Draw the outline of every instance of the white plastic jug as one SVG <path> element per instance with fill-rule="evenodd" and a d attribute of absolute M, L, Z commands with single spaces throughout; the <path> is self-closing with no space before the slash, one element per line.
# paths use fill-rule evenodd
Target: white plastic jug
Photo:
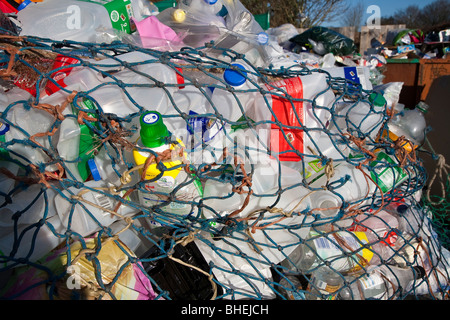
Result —
<path fill-rule="evenodd" d="M 367 136 L 374 140 L 378 134 L 385 120 L 386 106 L 386 100 L 380 93 L 371 93 L 366 100 L 355 102 L 338 102 L 335 109 L 336 113 L 331 122 L 330 130 L 345 133 L 347 132 L 358 138 L 363 138 Z M 335 129 L 339 127 L 339 131 Z"/>
<path fill-rule="evenodd" d="M 77 189 L 79 188 L 71 187 L 61 192 L 65 195 L 58 194 L 55 198 L 55 204 L 57 211 L 62 223 L 65 228 L 77 233 L 84 237 L 91 235 L 105 226 L 109 226 L 118 219 L 118 216 L 110 212 L 114 210 L 119 201 L 115 199 L 113 195 L 109 194 L 109 185 L 101 181 L 90 180 L 84 183 L 85 188 Z M 137 213 L 139 210 L 131 206 L 122 203 L 116 212 L 123 217 L 131 216 Z M 76 199 L 76 205 L 70 202 L 73 196 L 78 196 L 82 199 Z M 109 210 L 105 212 L 102 208 Z"/>
<path fill-rule="evenodd" d="M 314 144 L 323 134 L 328 125 L 328 121 L 331 117 L 330 110 L 335 98 L 327 82 L 325 74 L 319 73 L 311 73 L 311 74 L 282 80 L 267 84 L 265 89 L 271 93 L 263 95 L 259 94 L 256 101 L 249 110 L 247 114 L 256 124 L 256 131 L 270 131 L 270 143 L 272 154 L 282 161 L 298 161 L 302 159 L 302 154 L 313 154 L 310 150 L 317 150 L 318 146 Z M 328 143 L 318 148 L 330 147 Z M 312 105 L 312 100 L 316 100 L 316 106 Z M 293 151 L 298 150 L 299 155 Z M 292 97 L 292 102 L 288 99 Z"/>
<path fill-rule="evenodd" d="M 105 29 L 114 29 L 128 33 L 134 32 L 136 28 L 131 19 L 134 16 L 131 2 L 128 0 L 117 0 L 109 1 L 95 0 L 91 1 L 75 0 L 47 0 L 40 3 L 32 3 L 18 13 L 18 18 L 22 25 L 22 30 L 21 35 L 28 35 L 49 38 L 60 41 L 65 40 L 73 40 L 83 42 L 96 42 L 96 38 L 98 30 Z"/>
<path fill-rule="evenodd" d="M 29 137 L 37 134 L 51 132 L 55 119 L 46 111 L 30 107 L 26 107 L 20 102 L 7 111 L 7 120 L 10 121 L 9 130 L 4 134 L 5 142 L 15 139 L 22 140 L 12 144 L 7 147 L 10 157 L 20 162 L 24 165 L 32 164 L 37 165 L 44 164 L 50 161 L 50 157 L 46 153 L 47 150 L 51 155 L 51 146 L 49 140 L 49 136 L 45 135 L 41 137 L 36 137 L 35 140 L 39 145 L 30 144 Z M 44 170 L 53 171 L 57 170 L 56 165 L 48 165 Z"/>

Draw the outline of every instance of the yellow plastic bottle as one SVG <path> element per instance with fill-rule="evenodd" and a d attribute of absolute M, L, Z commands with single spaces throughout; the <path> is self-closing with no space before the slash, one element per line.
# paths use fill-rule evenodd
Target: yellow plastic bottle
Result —
<path fill-rule="evenodd" d="M 187 173 L 182 165 L 184 158 L 188 158 L 186 152 L 182 149 L 184 146 L 181 140 L 177 139 L 177 143 L 169 141 L 170 133 L 164 123 L 161 114 L 155 111 L 148 111 L 140 116 L 140 137 L 137 142 L 137 147 L 133 151 L 133 155 L 136 165 L 140 165 L 145 164 L 146 160 L 154 154 L 149 149 L 157 153 L 162 153 L 171 149 L 170 159 L 161 162 L 166 168 L 160 178 L 161 171 L 158 167 L 156 161 L 152 161 L 145 172 L 145 181 L 144 188 L 138 189 L 139 200 L 142 205 L 146 207 L 150 207 L 160 205 L 163 211 L 181 215 L 187 215 L 191 213 L 195 207 L 195 202 L 198 202 L 203 195 L 202 187 L 200 181 L 193 175 Z M 174 195 L 173 201 L 169 201 L 170 195 L 180 183 L 184 183 L 183 187 L 177 190 Z"/>

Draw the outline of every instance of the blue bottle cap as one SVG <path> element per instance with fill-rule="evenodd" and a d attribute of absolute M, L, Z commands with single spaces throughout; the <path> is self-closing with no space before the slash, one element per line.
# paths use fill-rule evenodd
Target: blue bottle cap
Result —
<path fill-rule="evenodd" d="M 95 181 L 99 181 L 102 180 L 96 164 L 94 159 L 89 159 L 88 162 L 87 162 L 93 178 Z"/>
<path fill-rule="evenodd" d="M 18 12 L 19 11 L 23 9 L 28 6 L 31 2 L 31 0 L 26 0 L 22 2 L 17 8 Z"/>
<path fill-rule="evenodd" d="M 206 3 L 211 5 L 215 4 L 218 0 L 204 0 Z"/>
<path fill-rule="evenodd" d="M 231 65 L 234 66 L 242 70 L 244 74 L 242 74 L 238 71 L 231 69 L 226 69 L 224 73 L 224 79 L 229 85 L 234 86 L 239 86 L 243 84 L 244 84 L 247 79 L 244 75 L 246 72 L 245 67 L 240 64 L 235 63 Z"/>
<path fill-rule="evenodd" d="M 10 128 L 8 124 L 0 122 L 0 135 L 3 135 L 10 130 L 8 129 Z"/>
<path fill-rule="evenodd" d="M 258 43 L 262 44 L 263 45 L 267 44 L 269 40 L 269 37 L 267 33 L 265 32 L 261 32 L 257 35 L 257 39 Z"/>

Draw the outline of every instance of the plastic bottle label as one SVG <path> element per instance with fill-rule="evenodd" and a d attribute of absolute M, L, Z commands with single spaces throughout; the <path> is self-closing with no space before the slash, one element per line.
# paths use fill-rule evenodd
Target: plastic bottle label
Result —
<path fill-rule="evenodd" d="M 193 181 L 182 187 L 176 192 L 175 197 L 177 200 L 189 202 L 194 201 L 199 197 L 203 197 L 203 189 L 201 184 L 197 177 L 193 176 L 188 176 L 187 172 L 181 167 L 174 169 L 170 169 L 183 163 L 180 159 L 173 159 L 163 163 L 168 168 L 158 180 L 146 183 L 144 186 L 146 193 L 140 190 L 138 192 L 141 204 L 147 207 L 150 207 L 167 201 L 169 194 L 173 191 L 175 187 L 187 180 L 193 179 Z M 192 204 L 172 201 L 166 206 L 162 207 L 162 210 L 169 210 L 170 212 L 184 215 L 189 213 Z M 157 167 L 156 162 L 149 165 L 145 175 L 146 180 L 155 179 L 161 172 Z M 137 165 L 144 164 L 151 153 L 134 150 L 133 155 Z M 179 154 L 174 150 L 183 145 L 182 141 L 178 139 L 178 144 L 172 144 L 166 148 L 172 150 L 172 154 Z M 185 152 L 184 156 L 188 157 Z"/>
<path fill-rule="evenodd" d="M 272 110 L 276 117 L 271 116 L 273 122 L 279 122 L 283 125 L 282 129 L 277 123 L 272 123 L 271 128 L 270 146 L 273 153 L 278 154 L 278 158 L 282 161 L 297 161 L 301 160 L 301 156 L 293 151 L 296 150 L 302 154 L 304 151 L 304 131 L 299 128 L 303 125 L 305 116 L 303 102 L 303 85 L 300 77 L 285 79 L 274 82 L 266 86 L 269 91 L 276 91 L 278 94 L 272 94 Z M 287 96 L 281 93 L 281 91 L 275 89 L 274 87 L 282 89 L 286 92 Z"/>
<path fill-rule="evenodd" d="M 58 91 L 62 88 L 66 87 L 64 80 L 72 71 L 73 67 L 64 68 L 59 70 L 55 72 L 50 76 L 53 81 L 49 80 L 46 85 L 45 90 L 48 95 L 50 95 Z M 79 60 L 74 58 L 58 54 L 53 65 L 53 70 L 78 63 L 79 63 Z M 53 82 L 55 80 L 56 84 Z"/>
<path fill-rule="evenodd" d="M 383 152 L 378 152 L 377 159 L 370 163 L 370 167 L 374 168 L 370 172 L 372 178 L 377 184 L 380 188 L 383 193 L 385 193 L 391 190 L 398 185 L 407 179 L 408 175 L 390 156 Z M 381 164 L 385 167 L 380 168 L 376 168 L 376 166 Z M 389 165 L 393 166 L 386 166 L 386 161 Z"/>
<path fill-rule="evenodd" d="M 320 237 L 313 240 L 313 242 L 316 248 L 316 254 L 323 259 L 330 261 L 333 267 L 339 271 L 356 271 L 362 268 L 366 263 L 364 260 L 355 255 L 350 258 L 344 256 L 344 252 L 356 252 L 369 263 L 375 253 L 368 249 L 360 249 L 364 244 L 368 243 L 368 238 L 364 232 L 352 232 L 351 234 L 346 232 L 338 232 L 335 234 L 330 235 L 330 239 L 324 237 Z M 346 245 L 342 247 L 337 240 L 337 239 L 337 235 Z M 319 234 L 311 231 L 311 235 L 318 236 Z M 317 263 L 321 263 L 321 259 L 318 259 Z M 342 259 L 338 256 L 343 256 Z"/>
<path fill-rule="evenodd" d="M 365 300 L 366 299 L 371 298 L 378 299 L 382 298 L 385 292 L 385 284 L 383 278 L 379 275 L 375 273 L 371 273 L 373 274 L 366 275 L 360 278 L 359 282 L 364 293 L 369 292 L 371 291 L 372 293 L 370 296 L 364 295 Z M 373 295 L 373 291 L 377 289 L 380 289 L 376 291 L 381 291 L 381 293 Z"/>
<path fill-rule="evenodd" d="M 136 26 L 132 19 L 134 15 L 132 7 L 130 0 L 76 0 L 78 1 L 89 2 L 98 4 L 103 5 L 108 12 L 113 28 L 130 34 L 136 31 Z"/>

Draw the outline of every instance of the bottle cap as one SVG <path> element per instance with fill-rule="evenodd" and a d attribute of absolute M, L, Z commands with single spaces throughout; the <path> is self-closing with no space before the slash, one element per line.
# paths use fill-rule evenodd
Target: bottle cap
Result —
<path fill-rule="evenodd" d="M 207 4 L 211 5 L 215 4 L 218 0 L 204 0 Z"/>
<path fill-rule="evenodd" d="M 140 134 L 141 140 L 144 146 L 151 148 L 158 147 L 164 145 L 166 140 L 165 138 L 169 136 L 168 130 L 163 121 L 162 117 L 160 113 L 155 111 L 148 111 L 141 115 L 140 120 L 141 127 Z"/>
<path fill-rule="evenodd" d="M 257 36 L 257 40 L 260 44 L 264 45 L 268 43 L 269 37 L 267 33 L 265 32 L 260 32 Z"/>
<path fill-rule="evenodd" d="M 420 104 L 417 104 L 416 108 L 420 111 L 425 114 L 428 112 L 429 105 L 428 105 L 422 101 L 420 102 L 418 103 Z"/>
<path fill-rule="evenodd" d="M 424 268 L 420 266 L 415 266 L 412 268 L 416 271 L 417 275 L 416 273 L 416 279 L 421 279 L 426 276 L 426 272 Z"/>
<path fill-rule="evenodd" d="M 247 80 L 245 76 L 246 72 L 245 67 L 240 64 L 235 63 L 231 65 L 242 70 L 242 73 L 236 70 L 230 69 L 226 69 L 224 73 L 224 79 L 229 85 L 234 86 L 239 86 L 245 83 L 246 79 Z"/>
<path fill-rule="evenodd" d="M 379 93 L 375 92 L 373 92 L 369 97 L 369 101 L 376 107 L 384 107 L 386 104 L 387 103 L 383 95 Z"/>
<path fill-rule="evenodd" d="M 95 181 L 99 181 L 102 180 L 96 163 L 94 159 L 89 159 L 88 162 L 87 162 L 93 178 Z"/>
<path fill-rule="evenodd" d="M 396 210 L 397 212 L 397 213 L 401 214 L 405 214 L 409 207 L 407 205 L 403 204 L 402 204 L 398 206 Z"/>
<path fill-rule="evenodd" d="M 19 11 L 23 9 L 28 6 L 31 2 L 31 0 L 24 0 L 17 8 L 18 12 Z"/>
<path fill-rule="evenodd" d="M 186 12 L 184 10 L 180 9 L 175 9 L 173 13 L 173 18 L 176 22 L 181 23 L 185 21 L 186 17 Z"/>
<path fill-rule="evenodd" d="M 0 135 L 4 135 L 5 133 L 9 131 L 9 125 L 4 123 L 0 122 Z"/>

